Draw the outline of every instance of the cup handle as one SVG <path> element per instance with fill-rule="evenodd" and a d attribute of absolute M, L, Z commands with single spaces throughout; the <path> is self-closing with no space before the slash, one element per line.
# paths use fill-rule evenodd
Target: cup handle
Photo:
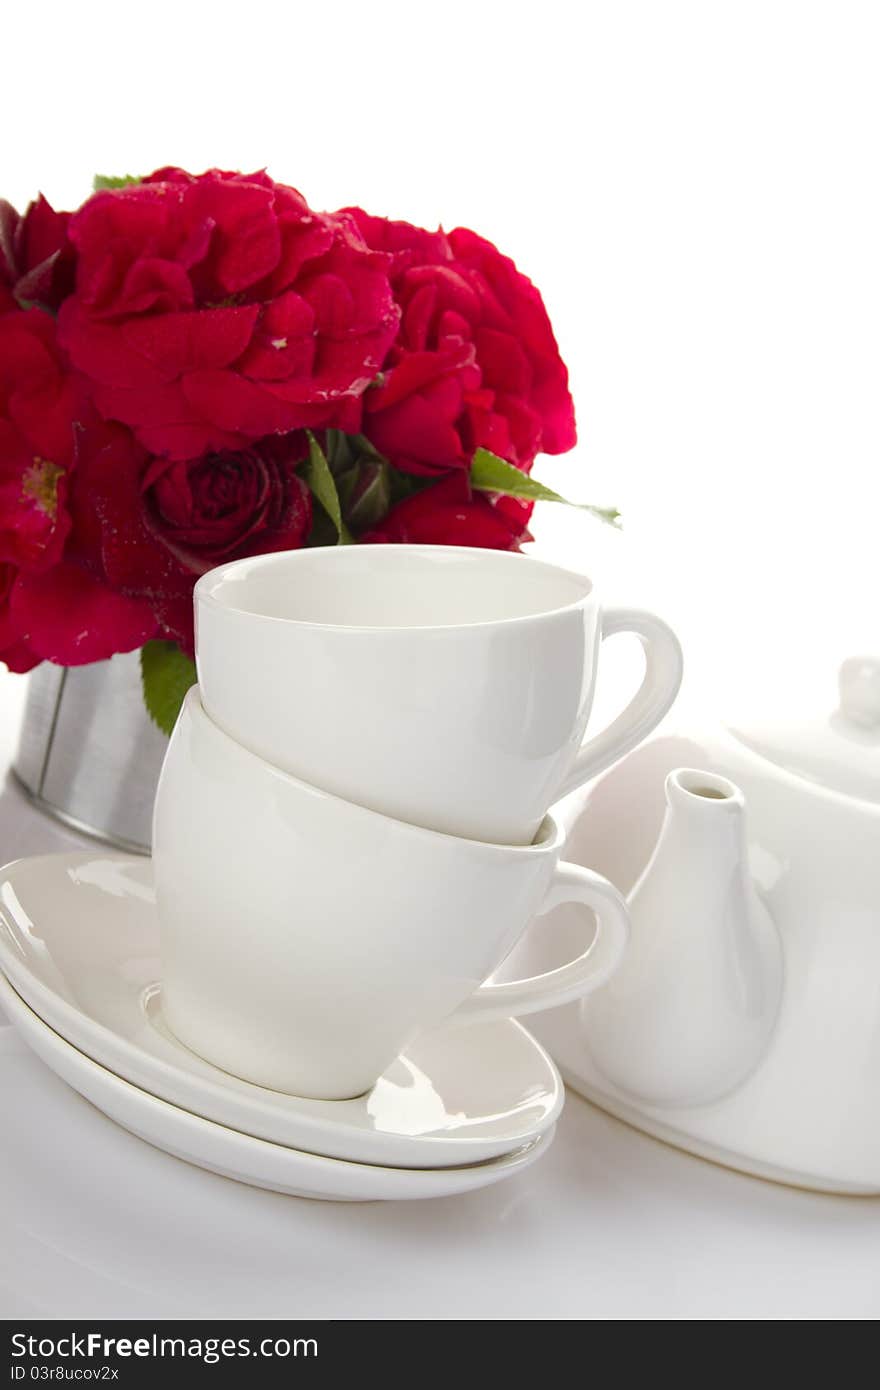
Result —
<path fill-rule="evenodd" d="M 681 684 L 683 665 L 681 646 L 674 632 L 663 620 L 648 611 L 633 608 L 609 607 L 602 612 L 602 639 L 621 632 L 631 632 L 638 636 L 645 651 L 646 667 L 641 686 L 629 703 L 607 728 L 584 743 L 569 774 L 558 793 L 561 798 L 595 777 L 635 747 L 655 728 L 673 704 Z"/>
<path fill-rule="evenodd" d="M 596 933 L 589 947 L 582 955 L 565 965 L 538 975 L 511 982 L 482 984 L 455 1012 L 450 1022 L 463 1023 L 530 1013 L 567 1004 L 604 984 L 615 971 L 622 958 L 629 936 L 629 919 L 624 899 L 609 881 L 590 870 L 568 863 L 558 864 L 540 912 L 544 913 L 565 902 L 577 902 L 594 910 L 597 920 Z"/>

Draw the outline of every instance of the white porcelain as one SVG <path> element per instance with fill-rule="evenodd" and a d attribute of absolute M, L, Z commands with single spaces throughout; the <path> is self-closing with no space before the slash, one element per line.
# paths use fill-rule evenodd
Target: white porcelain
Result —
<path fill-rule="evenodd" d="M 0 873 L 0 966 L 22 998 L 48 1025 L 89 1057 L 142 1089 L 205 1118 L 266 1140 L 338 1158 L 396 1166 L 433 1167 L 473 1163 L 513 1150 L 552 1127 L 561 1110 L 564 1092 L 557 1070 L 542 1048 L 512 1019 L 427 1032 L 394 1062 L 366 1095 L 351 1101 L 306 1100 L 257 1087 L 217 1069 L 184 1047 L 168 1030 L 160 1011 L 158 926 L 151 863 L 143 858 L 98 854 L 94 849 L 16 861 Z"/>
<path fill-rule="evenodd" d="M 164 1016 L 177 1038 L 215 1065 L 257 1084 L 303 1096 L 343 1099 L 364 1093 L 414 1039 L 455 1013 L 456 1022 L 468 1023 L 526 1013 L 580 996 L 605 981 L 620 961 L 627 938 L 626 910 L 616 888 L 586 870 L 558 863 L 564 836 L 548 816 L 534 844 L 517 848 L 455 838 L 387 818 L 309 786 L 253 755 L 210 721 L 194 687 L 189 693 L 169 746 L 157 793 L 153 838 L 156 896 L 160 927 Z M 534 916 L 561 900 L 576 901 L 598 913 L 597 940 L 588 951 L 551 974 L 499 986 L 483 984 Z"/>
<path fill-rule="evenodd" d="M 854 656 L 842 662 L 837 679 L 838 707 L 821 710 L 819 714 L 802 718 L 788 707 L 773 715 L 762 710 L 755 716 L 741 716 L 731 722 L 730 733 L 747 748 L 806 781 L 850 798 L 880 803 L 880 657 Z"/>
<path fill-rule="evenodd" d="M 678 768 L 666 777 L 667 810 L 655 850 L 628 898 L 631 932 L 630 944 L 619 970 L 582 1008 L 585 1033 L 593 1060 L 604 1076 L 623 1091 L 655 1106 L 691 1106 L 713 1102 L 742 1083 L 765 1054 L 779 1011 L 783 980 L 781 943 L 774 922 L 756 890 L 748 870 L 744 796 L 730 780 L 701 770 Z"/>
<path fill-rule="evenodd" d="M 369 545 L 317 548 L 259 556 L 221 566 L 200 579 L 195 588 L 197 666 L 205 709 L 216 722 L 249 749 L 310 784 L 393 817 L 471 839 L 513 844 L 531 843 L 549 806 L 563 794 L 596 775 L 649 734 L 672 704 L 681 680 L 681 650 L 673 633 L 657 616 L 637 609 L 601 608 L 590 579 L 521 555 L 473 548 Z M 624 630 L 638 634 L 646 651 L 646 671 L 640 691 L 611 725 L 581 746 L 591 708 L 600 640 Z"/>
<path fill-rule="evenodd" d="M 513 1152 L 480 1163 L 434 1169 L 396 1168 L 342 1161 L 267 1142 L 204 1119 L 153 1096 L 99 1065 L 56 1033 L 33 1012 L 0 973 L 0 1005 L 28 1045 L 47 1066 L 112 1120 L 147 1142 L 191 1164 L 250 1185 L 302 1197 L 339 1201 L 412 1200 L 453 1195 L 491 1185 L 526 1169 L 546 1152 L 555 1133 L 553 1128 Z"/>
<path fill-rule="evenodd" d="M 869 696 L 861 701 L 858 721 L 831 701 L 824 717 L 802 720 L 789 709 L 787 729 L 783 714 L 759 722 L 737 720 L 738 736 L 716 722 L 670 729 L 631 754 L 592 789 L 567 844 L 566 854 L 594 866 L 628 892 L 653 853 L 665 811 L 664 778 L 682 764 L 707 768 L 736 782 L 747 800 L 750 872 L 781 934 L 785 981 L 778 1020 L 763 1061 L 735 1091 L 709 1106 L 671 1108 L 637 1103 L 606 1079 L 592 1060 L 577 1006 L 545 1014 L 531 1026 L 551 1052 L 568 1084 L 612 1113 L 667 1141 L 749 1172 L 820 1190 L 880 1194 L 880 723 L 865 717 L 878 709 Z M 584 944 L 583 925 L 570 914 L 558 914 L 541 933 L 531 931 L 504 970 L 549 968 Z M 811 744 L 822 748 L 822 763 L 800 763 L 801 754 L 810 748 Z M 841 790 L 858 769 L 860 796 Z M 860 657 L 859 666 L 875 672 L 880 664 Z M 819 779 L 827 766 L 830 786 Z"/>

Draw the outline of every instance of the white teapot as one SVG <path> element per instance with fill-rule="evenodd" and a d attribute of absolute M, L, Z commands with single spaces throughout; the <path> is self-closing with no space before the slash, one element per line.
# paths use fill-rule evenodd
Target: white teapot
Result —
<path fill-rule="evenodd" d="M 744 795 L 747 872 L 783 946 L 781 984 L 770 949 L 763 968 L 769 991 L 779 991 L 778 1010 L 744 1067 L 732 1051 L 739 1035 L 722 1032 L 722 1016 L 692 989 L 694 1025 L 688 1046 L 721 1060 L 713 1074 L 732 1083 L 710 1087 L 704 1098 L 638 1083 L 651 1068 L 616 1066 L 608 1027 L 600 1022 L 604 991 L 595 994 L 596 1019 L 571 1007 L 544 1015 L 536 1031 L 553 1053 L 569 1084 L 602 1107 L 660 1138 L 734 1167 L 797 1185 L 851 1193 L 880 1193 L 880 658 L 854 657 L 844 663 L 839 676 L 839 707 L 813 720 L 745 721 L 682 733 L 662 732 L 622 761 L 594 786 L 571 832 L 567 855 L 609 877 L 624 893 L 632 890 L 652 858 L 667 808 L 663 784 L 676 768 L 701 769 L 730 780 Z M 573 923 L 560 918 L 555 932 L 545 933 L 551 953 L 571 954 Z M 692 935 L 690 946 L 680 945 L 680 966 L 685 978 L 692 965 L 688 953 L 703 949 Z M 693 885 L 685 864 L 679 875 L 682 904 L 689 903 Z M 720 920 L 709 912 L 705 925 L 706 941 L 722 931 Z M 692 862 L 695 876 L 707 862 L 695 842 Z M 643 980 L 653 967 L 646 961 L 633 978 Z M 623 979 L 606 987 L 624 997 Z M 724 1048 L 730 1049 L 730 1068 L 724 1073 Z"/>

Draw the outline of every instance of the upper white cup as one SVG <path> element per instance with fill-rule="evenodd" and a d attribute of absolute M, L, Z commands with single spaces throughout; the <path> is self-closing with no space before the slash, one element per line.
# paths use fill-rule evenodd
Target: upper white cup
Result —
<path fill-rule="evenodd" d="M 250 750 L 308 783 L 397 819 L 473 839 L 510 844 L 530 844 L 548 808 L 557 798 L 596 775 L 640 742 L 669 709 L 680 685 L 682 661 L 678 640 L 662 619 L 639 609 L 601 608 L 590 578 L 528 557 L 491 550 L 438 546 L 366 545 L 274 553 L 232 562 L 203 575 L 195 587 L 197 668 L 203 704 L 213 721 Z M 646 649 L 646 672 L 639 692 L 610 726 L 581 745 L 591 707 L 600 639 L 623 630 L 636 633 Z"/>

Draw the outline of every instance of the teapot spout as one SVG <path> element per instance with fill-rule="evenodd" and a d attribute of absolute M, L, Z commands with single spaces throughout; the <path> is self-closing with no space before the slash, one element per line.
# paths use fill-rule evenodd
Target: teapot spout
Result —
<path fill-rule="evenodd" d="M 745 798 L 736 784 L 712 772 L 681 768 L 670 773 L 666 782 L 667 811 L 654 853 L 628 899 L 631 922 L 630 948 L 614 978 L 581 1007 L 587 1040 L 596 1065 L 617 1088 L 657 1107 L 708 1104 L 739 1086 L 764 1056 L 778 1016 L 783 982 L 782 946 L 777 930 L 748 873 Z"/>

